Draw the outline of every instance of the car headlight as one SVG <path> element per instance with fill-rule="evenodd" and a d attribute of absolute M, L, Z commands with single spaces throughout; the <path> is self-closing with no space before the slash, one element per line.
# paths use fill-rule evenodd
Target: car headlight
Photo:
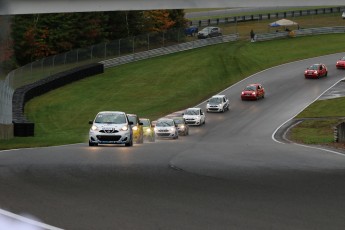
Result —
<path fill-rule="evenodd" d="M 319 72 L 315 71 L 314 70 L 314 74 L 317 74 Z"/>
<path fill-rule="evenodd" d="M 121 130 L 122 131 L 127 131 L 128 130 L 128 126 L 126 125 L 122 127 Z"/>
<path fill-rule="evenodd" d="M 157 130 L 156 126 L 154 129 L 155 133 Z"/>
<path fill-rule="evenodd" d="M 175 128 L 173 127 L 170 128 L 171 131 L 175 131 Z"/>
<path fill-rule="evenodd" d="M 151 133 L 151 129 L 149 127 L 146 131 L 147 133 Z"/>
<path fill-rule="evenodd" d="M 91 130 L 96 131 L 98 130 L 98 127 L 96 125 L 92 125 Z"/>
<path fill-rule="evenodd" d="M 257 92 L 252 92 L 252 95 L 255 95 L 256 93 Z"/>
<path fill-rule="evenodd" d="M 180 126 L 182 130 L 183 129 L 186 127 L 183 125 Z"/>
<path fill-rule="evenodd" d="M 139 127 L 135 126 L 132 128 L 134 131 L 138 130 L 138 128 Z"/>

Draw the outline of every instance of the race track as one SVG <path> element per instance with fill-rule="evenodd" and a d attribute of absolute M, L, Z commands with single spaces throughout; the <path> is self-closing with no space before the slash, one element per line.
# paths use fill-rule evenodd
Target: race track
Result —
<path fill-rule="evenodd" d="M 18 214 L 30 214 L 44 223 L 64 229 L 96 230 L 100 229 L 281 229 L 303 230 L 308 229 L 345 229 L 345 154 L 275 141 L 272 136 L 279 127 L 293 117 L 316 99 L 326 90 L 344 77 L 345 71 L 335 69 L 335 63 L 345 52 L 286 64 L 255 74 L 220 93 L 227 95 L 230 100 L 230 111 L 223 113 L 207 113 L 206 125 L 199 127 L 191 127 L 189 136 L 183 136 L 176 140 L 159 140 L 155 143 L 147 143 L 130 148 L 121 146 L 108 146 L 90 147 L 85 143 L 58 147 L 4 151 L 0 152 L 0 208 Z M 262 83 L 267 92 L 264 99 L 257 101 L 241 101 L 240 94 L 245 85 L 256 82 Z M 303 72 L 306 67 L 317 62 L 322 62 L 327 65 L 329 70 L 328 77 L 317 79 L 304 79 Z M 200 107 L 205 108 L 205 103 L 201 103 Z"/>

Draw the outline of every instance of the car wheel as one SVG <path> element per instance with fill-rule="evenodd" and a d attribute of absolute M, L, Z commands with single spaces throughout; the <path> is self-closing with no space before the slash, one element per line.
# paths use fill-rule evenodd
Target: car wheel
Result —
<path fill-rule="evenodd" d="M 133 140 L 131 137 L 131 140 L 129 142 L 125 143 L 125 146 L 128 147 L 133 146 Z"/>
<path fill-rule="evenodd" d="M 98 144 L 97 143 L 93 143 L 89 141 L 89 146 L 98 146 Z"/>

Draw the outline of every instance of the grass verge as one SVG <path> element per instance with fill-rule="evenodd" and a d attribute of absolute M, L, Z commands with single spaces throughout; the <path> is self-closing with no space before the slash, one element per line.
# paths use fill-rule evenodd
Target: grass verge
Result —
<path fill-rule="evenodd" d="M 334 34 L 321 36 L 285 39 L 258 43 L 251 43 L 247 41 L 241 41 L 206 47 L 132 63 L 109 69 L 103 74 L 80 81 L 55 90 L 29 101 L 26 106 L 25 111 L 28 118 L 35 123 L 35 137 L 15 138 L 8 140 L 0 140 L 0 149 L 47 146 L 86 142 L 87 140 L 89 126 L 88 121 L 92 119 L 99 110 L 117 110 L 137 114 L 141 117 L 156 119 L 166 114 L 197 104 L 212 95 L 222 90 L 244 78 L 254 73 L 276 65 L 296 60 L 334 53 L 343 52 L 343 47 L 339 46 L 345 40 L 345 34 Z"/>
<path fill-rule="evenodd" d="M 321 100 L 317 101 L 312 104 L 299 114 L 295 117 L 298 119 L 302 119 L 302 122 L 298 124 L 291 129 L 287 137 L 292 141 L 305 144 L 326 145 L 337 148 L 345 148 L 345 144 L 334 143 L 334 127 L 340 123 L 345 121 L 345 98 L 336 98 L 338 99 Z"/>

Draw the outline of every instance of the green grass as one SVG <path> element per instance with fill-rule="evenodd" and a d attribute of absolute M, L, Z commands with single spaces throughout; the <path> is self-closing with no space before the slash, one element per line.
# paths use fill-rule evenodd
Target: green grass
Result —
<path fill-rule="evenodd" d="M 307 144 L 329 144 L 334 142 L 334 128 L 338 123 L 344 122 L 345 112 L 345 98 L 336 98 L 338 99 L 321 100 L 317 101 L 312 104 L 299 114 L 295 117 L 301 119 L 307 119 L 300 123 L 290 130 L 289 139 L 296 142 Z"/>
<path fill-rule="evenodd" d="M 315 102 L 299 114 L 298 113 L 297 118 L 312 118 L 333 117 L 345 117 L 345 98 L 335 98 L 337 99 L 325 100 L 320 100 Z"/>
<path fill-rule="evenodd" d="M 339 46 L 345 40 L 345 34 L 337 34 L 286 39 L 257 43 L 251 43 L 247 41 L 242 41 L 206 47 L 132 63 L 109 69 L 103 74 L 85 79 L 50 92 L 42 96 L 33 99 L 27 103 L 25 110 L 27 117 L 35 123 L 35 137 L 15 138 L 8 140 L 0 140 L 0 149 L 57 145 L 82 142 L 86 142 L 89 128 L 88 121 L 92 119 L 99 110 L 117 110 L 132 113 L 136 113 L 141 117 L 147 117 L 153 120 L 170 113 L 196 104 L 236 82 L 258 71 L 287 62 L 331 53 L 342 52 L 345 47 Z"/>
<path fill-rule="evenodd" d="M 290 130 L 288 137 L 291 140 L 299 143 L 308 144 L 329 144 L 334 142 L 334 127 L 342 121 L 342 119 L 313 119 L 311 120 L 305 120 L 300 123 Z"/>

